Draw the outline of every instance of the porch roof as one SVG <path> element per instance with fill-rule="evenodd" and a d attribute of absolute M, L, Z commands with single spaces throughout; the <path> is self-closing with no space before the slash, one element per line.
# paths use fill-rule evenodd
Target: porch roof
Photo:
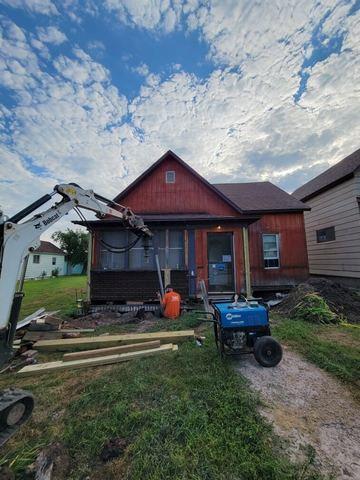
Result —
<path fill-rule="evenodd" d="M 230 216 L 214 216 L 207 214 L 200 213 L 178 214 L 140 214 L 136 214 L 141 217 L 147 225 L 183 225 L 202 226 L 212 224 L 218 225 L 227 224 L 242 226 L 246 226 L 260 219 L 260 215 L 242 215 L 238 217 Z M 82 221 L 73 221 L 74 224 L 91 227 L 92 228 L 103 228 L 117 226 L 121 226 L 122 224 L 121 220 L 115 219 L 102 219 L 104 220 Z"/>

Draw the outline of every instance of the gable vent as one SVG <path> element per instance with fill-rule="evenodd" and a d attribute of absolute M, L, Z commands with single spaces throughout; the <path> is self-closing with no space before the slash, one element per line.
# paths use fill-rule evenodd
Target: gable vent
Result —
<path fill-rule="evenodd" d="M 166 171 L 166 178 L 165 176 L 166 183 L 171 184 L 175 183 L 175 171 Z"/>

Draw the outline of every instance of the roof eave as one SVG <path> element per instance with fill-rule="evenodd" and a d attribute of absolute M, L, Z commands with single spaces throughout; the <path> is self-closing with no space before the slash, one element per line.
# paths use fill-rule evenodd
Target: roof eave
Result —
<path fill-rule="evenodd" d="M 346 181 L 354 177 L 354 172 L 350 172 L 352 173 L 347 174 L 325 186 L 303 197 L 298 198 L 303 202 L 305 202 L 317 196 Z M 296 191 L 292 194 L 295 195 Z"/>

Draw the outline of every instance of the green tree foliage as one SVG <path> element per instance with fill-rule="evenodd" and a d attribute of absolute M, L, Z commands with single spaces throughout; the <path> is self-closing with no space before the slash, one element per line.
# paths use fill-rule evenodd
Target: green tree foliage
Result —
<path fill-rule="evenodd" d="M 87 264 L 88 244 L 88 234 L 80 230 L 73 230 L 69 228 L 64 232 L 62 231 L 56 231 L 51 237 L 59 244 L 61 249 L 65 251 L 68 260 L 72 266 L 79 264 L 83 264 L 83 273 L 86 269 Z"/>

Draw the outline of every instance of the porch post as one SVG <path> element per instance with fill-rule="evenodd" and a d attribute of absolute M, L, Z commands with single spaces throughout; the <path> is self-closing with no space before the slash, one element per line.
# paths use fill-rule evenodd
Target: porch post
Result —
<path fill-rule="evenodd" d="M 242 227 L 243 237 L 243 247 L 244 259 L 245 277 L 246 297 L 248 298 L 252 297 L 251 280 L 250 265 L 249 246 L 249 242 L 248 227 L 246 226 L 247 227 Z"/>
<path fill-rule="evenodd" d="M 92 244 L 93 246 L 92 238 L 92 234 L 93 233 L 89 232 L 88 241 L 88 247 L 87 266 L 87 275 L 86 294 L 86 299 L 89 303 L 90 301 L 90 282 L 92 255 Z"/>

